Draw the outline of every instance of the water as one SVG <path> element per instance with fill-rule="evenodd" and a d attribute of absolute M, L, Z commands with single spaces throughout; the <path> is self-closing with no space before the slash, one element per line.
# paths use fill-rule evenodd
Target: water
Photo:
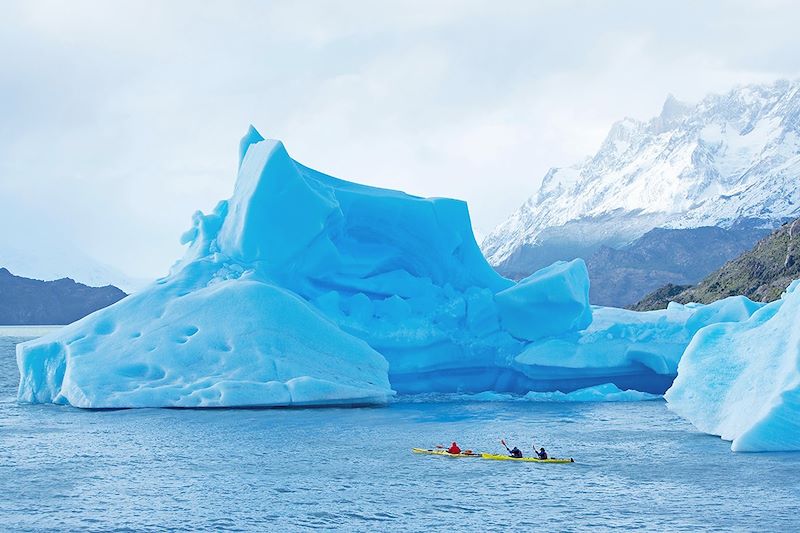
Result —
<path fill-rule="evenodd" d="M 423 403 L 401 402 L 388 408 L 277 410 L 153 410 L 88 411 L 56 406 L 20 406 L 15 403 L 17 376 L 12 339 L 0 337 L 0 529 L 16 531 L 55 530 L 107 531 L 112 530 L 239 530 L 450 531 L 570 531 L 596 529 L 692 531 L 701 530 L 799 531 L 800 454 L 733 454 L 725 441 L 698 433 L 658 401 L 623 404 L 558 404 L 454 402 Z M 500 436 L 529 451 L 532 435 L 553 454 L 575 457 L 576 464 L 544 465 L 411 455 L 409 448 L 458 440 L 460 444 L 478 450 L 501 451 Z"/>
<path fill-rule="evenodd" d="M 14 325 L 8 326 L 4 325 L 0 325 L 0 337 L 35 337 L 42 336 L 55 331 L 63 327 L 59 325 L 42 325 L 38 326 L 34 325 Z"/>

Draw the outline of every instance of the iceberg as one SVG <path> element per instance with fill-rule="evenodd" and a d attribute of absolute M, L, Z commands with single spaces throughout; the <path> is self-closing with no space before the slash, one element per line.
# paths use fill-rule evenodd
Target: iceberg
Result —
<path fill-rule="evenodd" d="M 768 304 L 755 313 L 747 321 L 712 325 L 701 329 L 692 340 L 680 361 L 676 380 L 665 396 L 669 408 L 688 420 L 701 431 L 732 441 L 731 450 L 744 452 L 800 450 L 800 281 L 794 281 L 779 300 Z"/>
<path fill-rule="evenodd" d="M 709 323 L 746 320 L 759 306 L 745 299 L 730 299 L 707 306 L 672 306 L 663 312 L 638 313 L 589 305 L 587 267 L 581 259 L 554 264 L 517 283 L 498 275 L 486 261 L 474 239 L 466 203 L 448 198 L 424 198 L 340 180 L 304 166 L 291 158 L 281 142 L 264 139 L 252 126 L 240 143 L 238 176 L 232 197 L 219 203 L 211 213 L 195 212 L 192 227 L 180 238 L 188 249 L 168 275 L 123 300 L 50 335 L 18 345 L 17 360 L 20 372 L 19 401 L 56 403 L 88 408 L 277 406 L 386 403 L 395 393 L 569 392 L 603 384 L 655 394 L 664 393 L 674 377 L 680 355 L 696 330 Z"/>

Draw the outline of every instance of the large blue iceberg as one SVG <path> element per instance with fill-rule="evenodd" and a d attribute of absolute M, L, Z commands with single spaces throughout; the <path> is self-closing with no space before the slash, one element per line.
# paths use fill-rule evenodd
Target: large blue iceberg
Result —
<path fill-rule="evenodd" d="M 336 179 L 292 161 L 281 142 L 263 139 L 252 127 L 241 143 L 239 173 L 232 199 L 220 202 L 211 214 L 195 213 L 193 226 L 182 238 L 189 249 L 169 275 L 124 300 L 48 336 L 19 345 L 17 355 L 20 374 L 19 401 L 51 402 L 91 408 L 157 406 L 212 407 L 385 403 L 394 393 L 570 391 L 605 384 L 661 395 L 674 379 L 680 354 L 699 328 L 710 323 L 745 320 L 760 306 L 740 297 L 705 306 L 672 306 L 664 311 L 641 313 L 589 306 L 589 280 L 583 260 L 556 263 L 517 283 L 499 276 L 486 262 L 473 237 L 466 203 L 446 198 L 422 198 Z"/>
<path fill-rule="evenodd" d="M 732 441 L 731 448 L 735 451 L 777 451 L 800 450 L 800 281 L 794 281 L 781 299 L 765 306 L 744 322 L 713 325 L 700 330 L 687 348 L 678 368 L 678 377 L 665 396 L 671 409 L 690 421 L 700 430 Z"/>

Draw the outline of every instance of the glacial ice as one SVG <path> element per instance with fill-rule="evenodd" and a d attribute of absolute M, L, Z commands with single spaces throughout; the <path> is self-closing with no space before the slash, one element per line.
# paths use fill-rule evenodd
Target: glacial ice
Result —
<path fill-rule="evenodd" d="M 610 382 L 603 384 L 576 390 L 566 393 L 558 391 L 546 392 L 531 391 L 524 395 L 491 391 L 486 391 L 478 393 L 426 393 L 400 396 L 394 400 L 399 403 L 469 402 L 533 402 L 550 403 L 554 402 L 569 403 L 612 402 L 632 402 L 662 399 L 662 396 L 634 390 L 622 390 Z"/>
<path fill-rule="evenodd" d="M 551 392 L 536 392 L 532 391 L 525 395 L 524 399 L 528 401 L 545 402 L 625 402 L 642 401 L 659 399 L 662 396 L 634 390 L 622 390 L 614 384 L 608 383 L 564 393 L 559 391 Z"/>
<path fill-rule="evenodd" d="M 497 293 L 495 297 L 502 325 L 515 337 L 531 341 L 585 328 L 591 323 L 592 317 L 589 302 L 589 281 L 587 267 L 581 259 L 568 262 L 558 261 L 547 267 L 543 268 L 511 287 Z"/>
<path fill-rule="evenodd" d="M 208 214 L 195 213 L 192 227 L 180 239 L 189 249 L 168 275 L 135 294 L 46 337 L 18 345 L 19 401 L 52 402 L 91 408 L 159 406 L 212 407 L 383 403 L 398 393 L 565 392 L 610 383 L 620 388 L 661 395 L 674 378 L 681 353 L 697 329 L 709 323 L 746 320 L 760 305 L 737 297 L 706 306 L 674 305 L 663 311 L 641 313 L 589 306 L 587 269 L 582 260 L 554 264 L 517 283 L 499 276 L 486 261 L 474 240 L 466 203 L 446 198 L 422 198 L 336 179 L 294 162 L 279 141 L 265 140 L 252 126 L 240 144 L 240 167 L 233 195 Z"/>
<path fill-rule="evenodd" d="M 800 450 L 800 281 L 794 281 L 780 299 L 765 306 L 746 321 L 712 325 L 699 330 L 686 350 L 678 367 L 678 376 L 665 396 L 669 407 L 704 432 L 732 441 L 732 451 L 779 451 Z"/>

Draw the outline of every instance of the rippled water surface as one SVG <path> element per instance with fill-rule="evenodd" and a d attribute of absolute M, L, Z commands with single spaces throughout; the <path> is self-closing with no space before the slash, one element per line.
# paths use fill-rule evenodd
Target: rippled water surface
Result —
<path fill-rule="evenodd" d="M 800 531 L 800 454 L 732 454 L 726 442 L 698 433 L 658 401 L 623 404 L 570 404 L 450 402 L 398 402 L 387 408 L 276 410 L 158 410 L 84 411 L 68 407 L 16 405 L 17 374 L 13 345 L 18 339 L 0 337 L 0 530 L 173 530 L 518 531 L 550 531 L 604 528 L 695 531 L 699 529 L 781 531 Z M 501 451 L 500 436 L 529 450 L 532 438 L 556 455 L 573 456 L 576 464 L 546 465 L 411 455 L 410 448 L 455 440 L 476 450 Z"/>

